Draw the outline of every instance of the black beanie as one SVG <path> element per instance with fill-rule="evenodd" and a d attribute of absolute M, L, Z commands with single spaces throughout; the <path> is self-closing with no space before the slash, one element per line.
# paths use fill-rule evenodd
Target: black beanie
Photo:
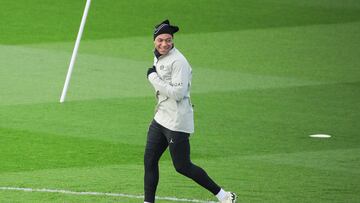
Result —
<path fill-rule="evenodd" d="M 154 39 L 159 35 L 164 33 L 169 34 L 173 36 L 173 34 L 177 32 L 179 29 L 179 27 L 171 25 L 170 24 L 169 20 L 166 20 L 164 21 L 158 25 L 155 26 L 154 35 Z"/>

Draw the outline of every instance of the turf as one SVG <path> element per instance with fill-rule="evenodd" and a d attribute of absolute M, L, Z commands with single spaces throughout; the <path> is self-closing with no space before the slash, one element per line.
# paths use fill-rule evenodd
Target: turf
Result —
<path fill-rule="evenodd" d="M 353 0 L 288 1 L 282 0 L 254 1 L 213 0 L 156 2 L 152 0 L 118 1 L 103 0 L 93 1 L 66 102 L 62 104 L 58 103 L 85 1 L 3 0 L 0 9 L 0 134 L 0 187 L 48 188 L 61 190 L 103 192 L 143 195 L 143 154 L 147 128 L 152 118 L 155 101 L 152 89 L 145 77 L 146 68 L 152 65 L 152 27 L 166 17 L 182 28 L 175 38 L 175 45 L 188 57 L 193 69 L 192 101 L 195 105 L 195 121 L 196 131 L 191 138 L 193 162 L 204 168 L 214 180 L 226 189 L 235 191 L 243 202 L 357 202 L 360 197 L 360 139 L 358 135 L 360 114 L 360 3 Z M 173 167 L 167 151 L 160 162 L 161 176 L 157 196 L 216 201 L 211 194 L 177 173 Z M 0 202 L 139 202 L 139 199 L 120 197 L 77 195 L 0 190 Z M 308 134 L 323 133 L 332 135 L 331 139 L 311 139 Z"/>

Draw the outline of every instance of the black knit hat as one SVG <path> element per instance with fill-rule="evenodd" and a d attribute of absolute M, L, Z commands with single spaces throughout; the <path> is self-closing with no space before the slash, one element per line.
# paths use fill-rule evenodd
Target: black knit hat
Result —
<path fill-rule="evenodd" d="M 154 35 L 154 39 L 159 35 L 164 33 L 172 35 L 178 31 L 179 31 L 179 27 L 171 25 L 170 24 L 169 20 L 166 20 L 164 21 L 158 25 L 155 26 Z"/>

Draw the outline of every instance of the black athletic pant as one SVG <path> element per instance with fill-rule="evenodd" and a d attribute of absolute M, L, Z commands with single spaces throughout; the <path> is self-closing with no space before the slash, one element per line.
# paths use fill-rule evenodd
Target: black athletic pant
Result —
<path fill-rule="evenodd" d="M 215 195 L 222 189 L 211 179 L 203 169 L 191 163 L 190 156 L 189 134 L 187 133 L 172 131 L 162 126 L 153 120 L 149 128 L 144 157 L 144 166 L 145 168 L 144 183 L 145 201 L 155 203 L 155 194 L 159 178 L 159 171 L 158 162 L 161 156 L 168 146 L 174 166 L 177 172 L 193 180 L 200 185 L 208 190 Z"/>

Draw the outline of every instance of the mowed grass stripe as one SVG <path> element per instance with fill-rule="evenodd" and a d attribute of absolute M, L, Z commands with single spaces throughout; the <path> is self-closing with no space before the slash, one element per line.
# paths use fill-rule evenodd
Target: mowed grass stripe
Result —
<path fill-rule="evenodd" d="M 156 1 L 142 1 L 138 0 L 129 2 L 125 1 L 114 2 L 107 0 L 93 2 L 87 23 L 87 29 L 84 35 L 84 39 L 100 39 L 117 37 L 140 36 L 145 36 L 152 32 L 152 27 L 166 16 L 181 26 L 185 33 L 194 33 L 224 30 L 237 30 L 297 26 L 301 25 L 330 24 L 345 22 L 352 22 L 360 19 L 358 3 L 351 2 L 351 6 L 338 5 L 335 0 L 303 4 L 299 3 L 293 4 L 285 0 L 253 1 L 249 0 L 239 1 L 200 0 L 195 3 L 188 0 L 178 0 L 156 5 Z M 35 0 L 31 4 L 24 0 L 19 0 L 16 5 L 10 0 L 4 0 L 0 16 L 3 20 L 0 25 L 7 28 L 2 29 L 0 43 L 10 44 L 33 43 L 48 41 L 70 41 L 74 39 L 81 17 L 84 1 L 75 2 L 68 0 L 64 0 L 60 2 L 51 2 L 47 0 Z M 162 14 L 156 14 L 158 10 L 162 10 Z M 187 15 L 183 16 L 183 11 L 187 11 Z M 331 7 L 325 6 L 330 3 Z M 32 5 L 41 5 L 36 7 Z"/>
<path fill-rule="evenodd" d="M 335 149 L 331 150 L 309 151 L 290 153 L 275 154 L 261 155 L 248 156 L 247 159 L 256 161 L 260 161 L 269 162 L 273 164 L 284 165 L 289 165 L 295 167 L 311 168 L 311 169 L 319 171 L 325 171 L 332 172 L 345 173 L 351 176 L 351 174 L 358 178 L 360 177 L 360 165 L 354 166 L 353 160 L 360 160 L 360 148 L 354 148 L 352 149 Z M 310 138 L 312 142 L 324 142 L 326 145 L 326 142 L 332 142 L 329 140 L 317 140 Z M 329 139 L 341 139 L 342 134 L 337 136 L 341 138 L 334 137 Z M 304 139 L 306 136 L 304 134 Z"/>
<path fill-rule="evenodd" d="M 0 128 L 1 140 L 0 146 L 2 150 L 1 159 L 0 172 L 24 171 L 35 170 L 50 168 L 58 168 L 77 167 L 94 166 L 114 164 L 125 163 L 142 163 L 142 152 L 143 146 L 116 143 L 102 142 L 98 140 L 93 140 L 82 138 L 58 136 L 52 134 L 38 133 L 40 132 L 33 133 L 29 131 L 13 130 Z"/>
<path fill-rule="evenodd" d="M 290 27 L 234 31 L 222 31 L 206 33 L 178 34 L 175 39 L 175 44 L 184 54 L 192 65 L 194 70 L 203 69 L 240 71 L 244 73 L 299 78 L 307 80 L 330 81 L 354 81 L 359 71 L 353 66 L 359 63 L 358 55 L 360 51 L 359 40 L 355 40 L 360 32 L 360 22 L 339 24 Z M 146 67 L 152 62 L 152 53 L 153 47 L 152 40 L 147 37 L 129 37 L 98 40 L 84 40 L 81 45 L 79 53 L 112 57 L 144 62 Z M 60 43 L 43 43 L 31 45 L 31 47 L 43 49 L 71 51 L 74 43 L 68 42 Z"/>
<path fill-rule="evenodd" d="M 7 53 L 9 56 L 8 61 L 2 74 L 0 85 L 12 88 L 3 88 L 0 104 L 4 105 L 15 104 L 40 103 L 54 102 L 58 101 L 65 78 L 66 67 L 64 61 L 67 56 L 63 53 L 58 56 L 57 52 L 35 49 L 12 47 Z M 145 62 L 139 62 L 110 57 L 84 54 L 79 54 L 77 65 L 74 71 L 68 94 L 67 101 L 116 98 L 152 96 L 153 92 L 150 85 L 146 79 L 144 71 L 146 68 Z M 193 93 L 197 93 L 217 91 L 230 91 L 248 89 L 282 87 L 321 84 L 320 82 L 293 78 L 270 76 L 255 74 L 241 73 L 241 71 L 217 69 L 217 70 L 201 68 L 195 66 L 193 69 Z M 19 50 L 21 55 L 29 55 L 29 57 L 18 58 Z"/>
<path fill-rule="evenodd" d="M 85 166 L 61 168 L 43 169 L 25 171 L 11 172 L 4 172 L 0 174 L 1 185 L 4 185 L 20 187 L 43 188 L 64 188 L 76 191 L 97 191 L 102 192 L 123 193 L 140 194 L 143 192 L 140 186 L 143 181 L 143 165 L 139 163 L 130 163 L 121 163 L 110 165 L 101 165 L 101 164 L 90 166 Z"/>
<path fill-rule="evenodd" d="M 317 133 L 325 133 L 344 136 L 344 139 L 338 140 L 328 147 L 349 147 L 358 143 L 356 122 L 360 117 L 357 105 L 359 92 L 356 83 L 351 85 L 345 84 L 337 84 L 284 88 L 264 89 L 228 92 L 221 92 L 198 94 L 193 94 L 192 100 L 195 105 L 196 130 L 193 141 L 198 146 L 205 142 L 211 145 L 207 147 L 195 148 L 194 153 L 200 156 L 208 154 L 216 157 L 219 150 L 229 155 L 241 153 L 261 153 L 289 151 L 299 151 L 319 147 L 315 145 L 308 145 L 302 136 Z M 153 115 L 154 98 L 150 97 L 140 98 L 111 99 L 70 102 L 65 105 L 61 105 L 57 103 L 29 105 L 4 106 L 0 108 L 1 118 L 0 127 L 35 132 L 42 132 L 46 134 L 58 134 L 62 136 L 79 137 L 129 144 L 144 145 L 146 132 Z M 217 149 L 218 142 L 223 136 L 227 137 L 221 142 L 232 147 Z M 253 147 L 261 139 L 263 144 L 261 148 Z"/>
<path fill-rule="evenodd" d="M 18 47 L 11 47 L 3 46 L 3 52 L 6 53 L 4 57 L 8 56 L 4 63 L 4 68 L 1 75 L 1 86 L 8 87 L 1 90 L 1 97 L 0 104 L 42 103 L 50 102 L 54 102 L 59 100 L 63 84 L 65 80 L 69 57 L 66 53 L 62 52 L 44 50 Z M 148 95 L 152 95 L 150 87 L 147 82 L 143 72 L 139 67 L 145 67 L 144 63 L 113 58 L 99 57 L 92 55 L 85 55 L 79 54 L 78 58 L 77 67 L 75 68 L 69 90 L 69 95 L 68 99 L 71 100 L 71 95 L 72 91 L 79 90 L 73 94 L 79 99 L 76 95 L 91 98 L 118 97 L 125 96 L 123 97 L 136 96 L 140 91 L 140 96 Z"/>

